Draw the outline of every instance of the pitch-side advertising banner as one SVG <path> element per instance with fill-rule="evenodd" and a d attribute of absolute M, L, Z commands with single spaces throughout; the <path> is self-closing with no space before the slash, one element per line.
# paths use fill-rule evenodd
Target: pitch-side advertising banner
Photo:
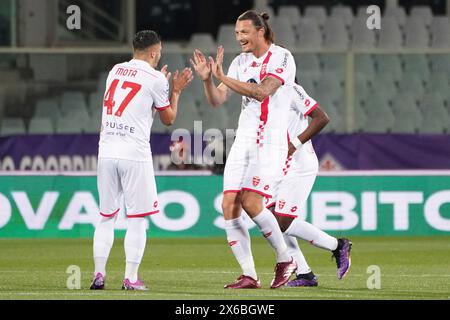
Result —
<path fill-rule="evenodd" d="M 361 174 L 350 176 L 337 175 L 327 176 L 319 176 L 306 206 L 300 213 L 301 217 L 333 235 L 365 235 L 369 236 L 392 235 L 450 235 L 450 175 L 416 175 L 410 176 L 388 175 L 369 175 Z M 98 196 L 95 176 L 0 176 L 0 238 L 27 238 L 92 237 L 95 225 L 99 218 Z M 150 237 L 199 237 L 224 236 L 224 221 L 221 214 L 222 184 L 222 176 L 157 176 L 158 194 L 161 212 L 148 218 L 149 224 L 148 233 Z M 127 225 L 127 221 L 122 210 L 116 224 L 118 236 L 123 236 Z M 257 233 L 257 229 L 248 218 L 247 222 L 253 233 Z"/>

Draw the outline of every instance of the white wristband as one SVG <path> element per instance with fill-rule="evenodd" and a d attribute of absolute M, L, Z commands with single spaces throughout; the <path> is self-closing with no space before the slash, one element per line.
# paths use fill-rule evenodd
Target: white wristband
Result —
<path fill-rule="evenodd" d="M 291 142 L 296 149 L 298 149 L 303 145 L 299 138 L 297 137 L 295 138 L 291 141 Z"/>

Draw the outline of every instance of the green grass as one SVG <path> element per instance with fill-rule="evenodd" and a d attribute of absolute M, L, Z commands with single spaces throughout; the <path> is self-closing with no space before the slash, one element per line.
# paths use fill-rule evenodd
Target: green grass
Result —
<path fill-rule="evenodd" d="M 149 293 L 120 291 L 124 267 L 123 240 L 117 238 L 108 263 L 107 291 L 88 291 L 93 271 L 92 250 L 92 240 L 82 239 L 42 240 L 0 240 L 0 299 L 153 299 L 162 300 L 231 299 L 450 299 L 450 237 L 408 238 L 353 238 L 352 267 L 345 280 L 336 280 L 335 265 L 328 252 L 314 247 L 304 242 L 300 243 L 306 257 L 319 279 L 319 286 L 315 288 L 286 288 L 274 290 L 268 289 L 273 274 L 274 254 L 265 240 L 253 238 L 253 249 L 256 266 L 264 288 L 260 290 L 223 290 L 223 285 L 232 281 L 239 275 L 240 271 L 224 239 L 152 239 L 148 241 L 145 257 L 140 269 L 140 276 L 150 288 Z M 65 272 L 69 265 L 78 265 L 81 269 L 81 290 L 68 290 L 65 284 L 69 275 Z M 367 286 L 367 268 L 372 264 L 381 268 L 381 289 L 369 290 Z"/>

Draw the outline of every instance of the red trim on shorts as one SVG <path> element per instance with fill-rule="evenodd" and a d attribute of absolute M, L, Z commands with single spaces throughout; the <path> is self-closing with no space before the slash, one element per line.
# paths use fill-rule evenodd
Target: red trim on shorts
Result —
<path fill-rule="evenodd" d="M 284 79 L 280 77 L 275 74 L 271 73 L 268 73 L 267 76 L 271 76 L 274 77 L 282 82 L 282 85 L 286 84 L 285 83 Z"/>
<path fill-rule="evenodd" d="M 272 196 L 262 192 L 261 191 L 249 188 L 242 188 L 242 191 L 248 191 L 256 193 L 267 198 L 272 198 Z"/>
<path fill-rule="evenodd" d="M 276 202 L 273 202 L 267 205 L 266 206 L 267 210 L 268 209 L 273 206 L 275 206 Z"/>
<path fill-rule="evenodd" d="M 100 215 L 104 217 L 109 218 L 115 216 L 120 210 L 120 208 L 118 209 L 111 214 L 105 214 L 100 212 Z"/>
<path fill-rule="evenodd" d="M 233 193 L 239 193 L 242 191 L 240 190 L 226 190 L 222 193 L 224 194 Z"/>
<path fill-rule="evenodd" d="M 281 213 L 274 211 L 273 213 L 279 216 L 286 217 L 294 218 L 294 219 L 298 217 L 295 215 L 293 215 Z"/>
<path fill-rule="evenodd" d="M 317 102 L 316 104 L 307 111 L 304 115 L 307 116 L 319 106 Z"/>
<path fill-rule="evenodd" d="M 171 105 L 170 103 L 169 105 L 162 107 L 156 107 L 155 105 L 155 108 L 159 111 L 163 111 L 172 106 Z"/>
<path fill-rule="evenodd" d="M 146 213 L 134 215 L 127 215 L 127 218 L 138 218 L 147 217 L 147 216 L 159 213 L 159 210 L 155 211 L 154 211 Z"/>

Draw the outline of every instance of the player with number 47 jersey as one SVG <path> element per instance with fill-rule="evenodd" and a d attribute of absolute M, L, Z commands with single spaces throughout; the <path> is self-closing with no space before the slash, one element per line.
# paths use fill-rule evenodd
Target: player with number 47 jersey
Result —
<path fill-rule="evenodd" d="M 171 125 L 176 118 L 179 95 L 193 80 L 192 72 L 188 67 L 178 74 L 178 70 L 173 74 L 171 95 L 169 83 L 171 76 L 165 65 L 159 72 L 156 68 L 161 57 L 162 48 L 160 38 L 156 32 L 147 30 L 136 33 L 133 43 L 134 52 L 132 61 L 116 64 L 108 74 L 103 105 L 103 111 L 100 137 L 97 175 L 101 220 L 97 226 L 94 236 L 94 252 L 95 272 L 91 289 L 101 289 L 105 287 L 106 264 L 114 237 L 114 225 L 124 198 L 126 215 L 129 219 L 124 243 L 126 258 L 125 277 L 121 287 L 126 290 L 146 290 L 145 284 L 138 277 L 138 269 L 143 256 L 146 242 L 146 221 L 145 217 L 159 212 L 157 193 L 150 147 L 150 133 L 154 116 L 158 111 L 161 121 L 166 125 Z"/>

